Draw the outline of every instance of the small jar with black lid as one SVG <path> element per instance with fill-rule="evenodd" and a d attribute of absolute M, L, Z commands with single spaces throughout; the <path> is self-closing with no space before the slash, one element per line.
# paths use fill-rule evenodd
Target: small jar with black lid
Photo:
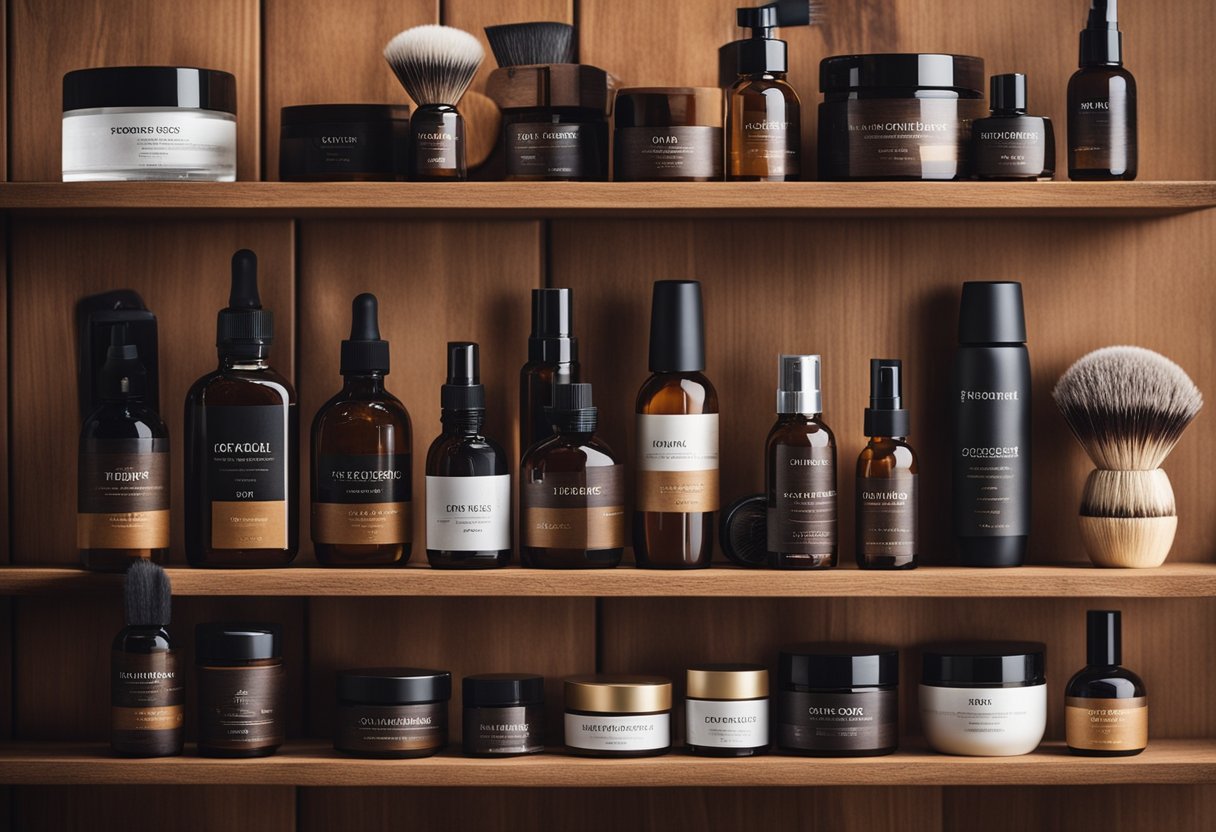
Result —
<path fill-rule="evenodd" d="M 282 631 L 278 624 L 235 624 L 206 623 L 197 625 L 195 652 L 198 693 L 198 750 L 201 755 L 219 757 L 259 757 L 272 755 L 284 741 L 284 668 L 282 654 Z"/>
<path fill-rule="evenodd" d="M 662 677 L 593 675 L 567 678 L 564 683 L 565 705 L 564 731 L 565 745 L 569 753 L 581 756 L 616 758 L 630 758 L 655 756 L 667 753 L 671 746 L 671 729 L 672 685 L 670 680 Z"/>
<path fill-rule="evenodd" d="M 778 747 L 786 753 L 827 757 L 860 757 L 890 754 L 897 749 L 899 736 L 899 654 L 896 648 L 867 644 L 811 643 L 782 648 L 779 657 L 779 683 L 776 738 Z"/>
<path fill-rule="evenodd" d="M 337 750 L 361 757 L 388 759 L 429 757 L 443 749 L 448 744 L 448 706 L 451 696 L 451 675 L 449 671 L 415 668 L 372 668 L 341 671 L 337 683 L 337 725 L 334 744 Z"/>
<path fill-rule="evenodd" d="M 462 684 L 463 714 L 463 750 L 466 755 L 477 757 L 504 757 L 538 753 L 544 750 L 544 678 L 538 675 L 499 673 L 464 677 Z"/>
<path fill-rule="evenodd" d="M 617 181 L 709 182 L 723 180 L 723 95 L 721 89 L 710 87 L 669 87 L 665 88 L 624 88 L 617 91 L 614 106 L 613 178 Z"/>
<path fill-rule="evenodd" d="M 282 107 L 281 114 L 279 177 L 283 181 L 392 181 L 404 178 L 409 136 L 409 106 L 381 104 L 318 104 Z"/>
<path fill-rule="evenodd" d="M 709 664 L 690 667 L 686 673 L 686 742 L 689 752 L 698 755 L 720 757 L 747 757 L 767 752 L 769 745 L 769 671 L 764 666 L 745 664 Z"/>

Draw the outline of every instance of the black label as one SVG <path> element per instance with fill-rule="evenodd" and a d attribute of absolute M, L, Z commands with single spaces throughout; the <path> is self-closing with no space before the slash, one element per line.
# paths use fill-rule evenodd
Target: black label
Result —
<path fill-rule="evenodd" d="M 614 162 L 616 179 L 623 181 L 641 181 L 671 179 L 722 179 L 722 128 L 706 126 L 685 126 L 681 127 L 640 127 L 620 128 L 616 129 L 616 152 Z"/>
<path fill-rule="evenodd" d="M 821 751 L 856 751 L 877 750 L 895 746 L 898 736 L 898 699 L 896 690 L 872 690 L 867 692 L 836 694 L 784 691 L 779 695 L 777 736 L 780 747 L 800 750 Z"/>
<path fill-rule="evenodd" d="M 837 544 L 837 498 L 834 448 L 828 447 L 801 447 L 782 445 L 775 450 L 775 493 L 771 496 L 767 522 L 767 545 L 770 552 L 786 554 L 830 554 Z"/>
<path fill-rule="evenodd" d="M 210 500 L 224 502 L 265 501 L 284 501 L 287 497 L 287 454 L 293 450 L 286 447 L 289 408 L 283 406 L 224 406 L 208 407 L 203 410 L 204 433 L 207 439 L 206 455 L 207 491 Z"/>
<path fill-rule="evenodd" d="M 317 502 L 345 504 L 394 503 L 411 501 L 411 458 L 409 454 L 386 455 L 354 455 L 326 454 L 317 458 Z"/>
<path fill-rule="evenodd" d="M 284 732 L 282 712 L 284 676 L 283 664 L 279 663 L 260 667 L 223 668 L 217 667 L 200 667 L 198 671 L 199 705 L 199 746 L 204 747 L 237 749 L 249 746 L 279 745 L 283 742 Z"/>
<path fill-rule="evenodd" d="M 918 508 L 917 475 L 905 472 L 900 472 L 888 478 L 858 478 L 857 516 L 858 542 L 861 553 L 867 557 L 912 557 L 917 555 L 917 514 Z"/>
<path fill-rule="evenodd" d="M 78 509 L 81 513 L 100 514 L 135 512 L 164 511 L 169 509 L 169 439 L 89 439 L 82 442 L 78 463 Z"/>
<path fill-rule="evenodd" d="M 515 123 L 506 126 L 506 157 L 507 175 L 511 177 L 539 177 L 555 179 L 596 179 L 599 167 L 598 133 L 604 130 L 603 125 L 536 123 Z"/>
<path fill-rule="evenodd" d="M 978 176 L 996 178 L 1039 177 L 1045 174 L 1048 141 L 1052 138 L 1047 135 L 1044 120 L 1037 118 L 1014 118 L 1002 119 L 994 118 L 980 121 L 975 124 L 972 148 L 974 171 Z"/>

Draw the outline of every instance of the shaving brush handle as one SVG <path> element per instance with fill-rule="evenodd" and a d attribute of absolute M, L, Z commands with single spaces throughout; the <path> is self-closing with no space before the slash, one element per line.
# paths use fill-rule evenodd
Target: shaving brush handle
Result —
<path fill-rule="evenodd" d="M 1160 468 L 1151 470 L 1114 470 L 1096 469 L 1090 472 L 1083 491 L 1081 515 L 1087 517 L 1132 518 L 1147 518 L 1170 517 L 1177 515 L 1174 493 L 1168 475 Z"/>
<path fill-rule="evenodd" d="M 1096 566 L 1123 568 L 1149 568 L 1160 566 L 1169 554 L 1176 533 L 1177 521 L 1173 489 L 1166 473 L 1161 469 L 1120 471 L 1099 469 L 1091 471 L 1085 486 L 1080 521 L 1081 536 L 1090 559 Z"/>

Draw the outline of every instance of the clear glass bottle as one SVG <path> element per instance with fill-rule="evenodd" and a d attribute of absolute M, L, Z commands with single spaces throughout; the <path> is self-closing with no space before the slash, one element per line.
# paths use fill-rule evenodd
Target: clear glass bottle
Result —
<path fill-rule="evenodd" d="M 731 181 L 794 181 L 799 179 L 801 150 L 800 103 L 797 93 L 787 82 L 788 51 L 786 42 L 772 37 L 774 27 L 778 26 L 778 11 L 775 5 L 761 8 L 742 8 L 737 11 L 738 26 L 751 30 L 751 38 L 734 43 L 738 64 L 738 79 L 727 92 L 727 179 Z"/>
<path fill-rule="evenodd" d="M 858 567 L 865 569 L 911 569 L 916 567 L 918 554 L 918 462 L 916 454 L 906 440 L 910 429 L 908 412 L 902 404 L 902 362 L 897 359 L 872 359 L 870 364 L 871 380 L 870 407 L 866 409 L 864 429 L 869 440 L 857 461 L 855 514 L 856 522 L 855 548 Z"/>

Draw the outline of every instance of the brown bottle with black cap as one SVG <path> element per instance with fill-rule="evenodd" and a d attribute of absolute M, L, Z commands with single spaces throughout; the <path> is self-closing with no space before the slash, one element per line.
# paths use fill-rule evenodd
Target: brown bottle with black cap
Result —
<path fill-rule="evenodd" d="M 1134 76 L 1123 66 L 1123 43 L 1118 21 L 1117 0 L 1091 0 L 1086 27 L 1080 34 L 1080 68 L 1069 80 L 1067 97 L 1068 117 L 1068 155 L 1069 175 L 1072 180 L 1104 181 L 1135 180 L 1138 170 L 1137 86 Z"/>
<path fill-rule="evenodd" d="M 719 507 L 719 412 L 717 392 L 705 374 L 705 347 L 701 284 L 696 281 L 667 280 L 655 282 L 652 306 L 649 364 L 652 373 L 639 390 L 636 405 L 635 462 L 637 474 L 636 501 L 633 528 L 634 552 L 638 567 L 663 568 L 707 568 L 712 561 L 714 517 Z"/>
<path fill-rule="evenodd" d="M 777 4 L 760 7 L 737 9 L 737 22 L 740 28 L 751 30 L 751 37 L 729 45 L 737 60 L 737 79 L 727 92 L 727 179 L 733 181 L 795 181 L 800 177 L 800 102 L 796 93 L 786 80 L 788 69 L 788 48 L 786 42 L 773 37 L 773 29 L 782 24 Z"/>
<path fill-rule="evenodd" d="M 572 336 L 572 290 L 567 288 L 532 289 L 532 327 L 528 342 L 528 360 L 521 370 L 520 385 L 520 457 L 536 443 L 548 439 L 552 433 L 552 426 L 547 409 L 551 403 L 554 385 L 579 383 L 578 339 Z"/>
<path fill-rule="evenodd" d="M 910 569 L 916 567 L 918 551 L 918 462 L 916 454 L 906 440 L 910 430 L 910 419 L 902 399 L 903 368 L 900 359 L 872 359 L 870 363 L 871 382 L 870 403 L 864 414 L 864 431 L 869 440 L 858 459 L 856 474 L 856 559 L 859 567 L 865 569 Z"/>

